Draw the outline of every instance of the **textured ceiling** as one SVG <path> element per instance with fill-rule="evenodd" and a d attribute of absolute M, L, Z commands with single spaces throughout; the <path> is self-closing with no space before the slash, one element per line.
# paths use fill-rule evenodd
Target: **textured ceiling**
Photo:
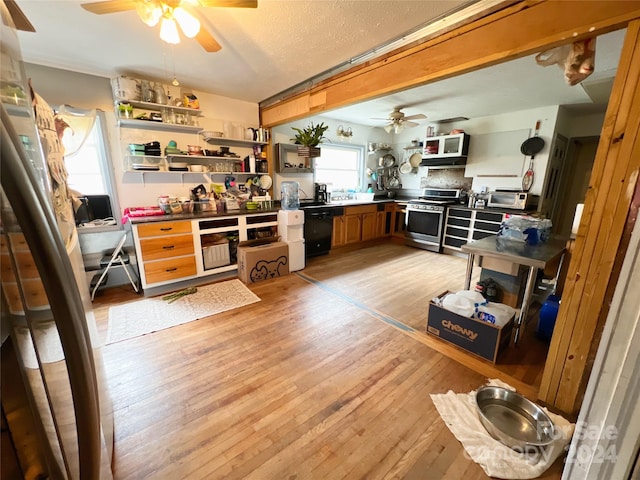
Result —
<path fill-rule="evenodd" d="M 544 67 L 538 66 L 533 55 L 493 66 L 480 70 L 377 99 L 342 108 L 323 114 L 329 118 L 371 126 L 384 126 L 387 122 L 376 117 L 386 118 L 394 107 L 404 106 L 403 112 L 407 116 L 420 113 L 425 114 L 428 118 L 419 122 L 426 124 L 453 117 L 465 117 L 472 118 L 553 105 L 565 105 L 584 113 L 605 112 L 620 56 L 625 30 L 619 30 L 598 37 L 594 73 L 580 84 L 571 87 L 565 83 L 562 70 L 556 66 Z"/>
<path fill-rule="evenodd" d="M 36 29 L 36 33 L 20 32 L 19 36 L 24 58 L 27 62 L 109 77 L 125 73 L 154 80 L 169 82 L 175 73 L 181 83 L 194 89 L 257 103 L 311 77 L 372 49 L 436 18 L 471 2 L 459 0 L 427 1 L 405 0 L 384 1 L 370 0 L 259 0 L 257 9 L 231 8 L 197 8 L 200 18 L 223 47 L 218 53 L 206 53 L 194 40 L 184 39 L 178 46 L 170 46 L 159 39 L 159 27 L 149 28 L 140 21 L 134 10 L 97 16 L 81 8 L 79 0 L 17 0 L 19 5 Z"/>
<path fill-rule="evenodd" d="M 194 40 L 184 39 L 178 46 L 170 46 L 159 39 L 159 27 L 149 28 L 140 21 L 135 11 L 123 12 L 98 16 L 83 9 L 80 0 L 16 0 L 36 29 L 36 33 L 19 32 L 23 56 L 27 62 L 107 77 L 123 74 L 169 83 L 175 73 L 182 85 L 206 92 L 257 103 L 429 23 L 434 19 L 475 2 L 456 0 L 258 0 L 258 9 L 218 8 L 198 8 L 200 18 L 223 47 L 219 53 L 206 53 Z M 561 70 L 555 66 L 543 68 L 536 65 L 532 56 L 374 100 L 328 112 L 326 116 L 362 125 L 383 126 L 386 122 L 372 117 L 386 118 L 395 106 L 404 106 L 406 116 L 424 112 L 429 118 L 424 123 L 457 116 L 476 117 L 549 105 L 571 105 L 584 111 L 604 110 L 620 54 L 624 30 L 598 37 L 595 73 L 581 85 L 570 87 L 564 83 Z"/>

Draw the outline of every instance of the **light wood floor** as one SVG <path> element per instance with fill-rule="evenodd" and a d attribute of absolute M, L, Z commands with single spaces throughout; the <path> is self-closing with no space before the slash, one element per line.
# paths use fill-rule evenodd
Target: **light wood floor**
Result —
<path fill-rule="evenodd" d="M 429 299 L 446 289 L 462 289 L 466 260 L 388 243 L 311 259 L 304 271 L 249 286 L 261 298 L 261 302 L 162 331 L 105 346 L 103 354 L 114 410 L 115 434 L 114 470 L 116 478 L 199 479 L 339 479 L 343 478 L 488 479 L 480 467 L 471 461 L 439 416 L 428 394 L 448 391 L 467 392 L 484 384 L 489 376 L 503 379 L 534 398 L 544 359 L 534 362 L 528 344 L 505 354 L 507 361 L 496 366 L 468 355 L 423 333 Z M 96 298 L 94 305 L 100 333 L 106 333 L 109 305 L 140 299 L 125 287 L 117 287 Z M 541 479 L 560 478 L 562 463 L 560 458 Z M 517 356 L 524 360 L 524 365 L 514 363 Z"/>

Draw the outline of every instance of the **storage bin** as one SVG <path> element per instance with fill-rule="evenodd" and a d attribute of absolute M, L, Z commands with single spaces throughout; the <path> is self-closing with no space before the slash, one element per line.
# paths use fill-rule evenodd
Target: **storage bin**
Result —
<path fill-rule="evenodd" d="M 228 241 L 220 244 L 204 247 L 202 248 L 203 260 L 205 270 L 224 266 L 230 264 L 230 254 Z"/>

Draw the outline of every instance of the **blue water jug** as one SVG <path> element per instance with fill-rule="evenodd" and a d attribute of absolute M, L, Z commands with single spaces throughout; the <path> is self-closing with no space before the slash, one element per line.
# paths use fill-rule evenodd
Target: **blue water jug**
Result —
<path fill-rule="evenodd" d="M 550 295 L 541 307 L 539 314 L 539 319 L 536 334 L 538 337 L 546 341 L 550 341 L 552 336 L 560 304 L 560 297 L 555 295 Z"/>

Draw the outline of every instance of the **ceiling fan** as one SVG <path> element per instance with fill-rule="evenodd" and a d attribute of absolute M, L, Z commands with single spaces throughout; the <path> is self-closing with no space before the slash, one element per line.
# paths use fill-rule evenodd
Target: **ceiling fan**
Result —
<path fill-rule="evenodd" d="M 426 115 L 422 114 L 418 114 L 407 116 L 400 110 L 404 107 L 395 107 L 394 109 L 387 118 L 376 118 L 374 119 L 386 120 L 389 122 L 384 128 L 387 133 L 391 133 L 392 129 L 396 134 L 401 132 L 404 127 L 414 127 L 420 124 L 411 120 L 427 119 Z"/>
<path fill-rule="evenodd" d="M 23 12 L 18 6 L 14 0 L 5 0 L 5 4 L 7 8 L 16 29 L 22 31 L 35 32 L 35 29 Z"/>
<path fill-rule="evenodd" d="M 80 4 L 84 9 L 92 13 L 100 15 L 132 10 L 136 10 L 142 21 L 151 27 L 161 23 L 160 38 L 166 42 L 176 44 L 180 42 L 180 38 L 177 26 L 179 25 L 184 35 L 190 38 L 195 38 L 206 52 L 218 52 L 222 47 L 208 30 L 201 25 L 200 21 L 196 17 L 194 7 L 224 7 L 257 8 L 257 0 L 104 0 L 102 1 Z"/>

